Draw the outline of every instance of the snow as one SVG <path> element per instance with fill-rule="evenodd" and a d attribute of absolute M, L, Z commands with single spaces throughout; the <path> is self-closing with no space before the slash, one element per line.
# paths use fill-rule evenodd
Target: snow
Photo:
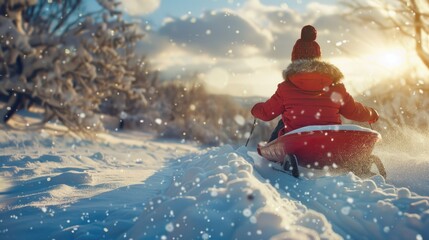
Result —
<path fill-rule="evenodd" d="M 157 139 L 148 134 L 133 132 L 116 132 L 102 135 L 99 140 L 75 139 L 57 134 L 54 130 L 39 132 L 23 132 L 12 130 L 0 130 L 0 239 L 271 239 L 429 239 L 429 192 L 427 174 L 429 168 L 428 155 L 396 151 L 381 146 L 374 151 L 385 163 L 388 176 L 386 181 L 379 175 L 368 179 L 361 179 L 350 173 L 333 176 L 324 176 L 314 179 L 296 179 L 289 175 L 273 170 L 268 162 L 259 156 L 252 148 L 225 146 L 202 149 L 195 145 Z"/>

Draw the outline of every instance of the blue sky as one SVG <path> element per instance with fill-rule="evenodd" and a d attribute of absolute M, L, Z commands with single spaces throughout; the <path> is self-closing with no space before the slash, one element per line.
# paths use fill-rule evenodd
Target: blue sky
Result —
<path fill-rule="evenodd" d="M 346 77 L 344 81 L 356 94 L 363 91 L 386 75 L 397 74 L 408 59 L 403 47 L 398 45 L 392 37 L 367 25 L 358 24 L 348 21 L 343 17 L 346 8 L 335 0 L 326 0 L 322 1 L 300 0 L 283 1 L 279 0 L 122 0 L 122 10 L 138 24 L 146 36 L 138 46 L 138 51 L 146 56 L 148 61 L 153 68 L 159 70 L 162 78 L 185 80 L 196 74 L 200 80 L 208 86 L 208 90 L 215 93 L 224 93 L 242 96 L 269 96 L 275 91 L 277 84 L 282 81 L 281 72 L 290 62 L 291 51 L 295 42 L 299 37 L 301 28 L 308 24 L 315 26 L 318 32 L 317 41 L 321 47 L 323 59 L 337 65 L 343 72 Z M 91 1 L 95 7 L 97 1 Z"/>

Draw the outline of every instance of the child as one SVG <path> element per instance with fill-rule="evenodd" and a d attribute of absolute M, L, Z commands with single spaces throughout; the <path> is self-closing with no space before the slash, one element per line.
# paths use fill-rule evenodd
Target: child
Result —
<path fill-rule="evenodd" d="M 340 70 L 332 64 L 322 61 L 320 47 L 316 41 L 317 31 L 313 26 L 307 25 L 302 28 L 301 33 L 301 38 L 297 40 L 293 48 L 292 55 L 292 63 L 283 72 L 283 82 L 279 84 L 275 94 L 265 102 L 255 104 L 251 111 L 253 116 L 264 121 L 269 121 L 282 114 L 282 118 L 272 135 L 270 141 L 292 130 L 311 125 L 318 125 L 341 124 L 340 114 L 348 119 L 356 121 L 373 123 L 377 121 L 379 117 L 377 111 L 372 108 L 367 107 L 360 103 L 355 101 L 347 91 L 341 80 L 344 76 Z"/>

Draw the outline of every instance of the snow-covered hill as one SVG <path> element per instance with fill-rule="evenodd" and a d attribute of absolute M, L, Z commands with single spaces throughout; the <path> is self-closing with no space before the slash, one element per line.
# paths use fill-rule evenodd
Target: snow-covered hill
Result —
<path fill-rule="evenodd" d="M 9 130 L 0 130 L 0 150 L 0 239 L 7 239 L 338 239 L 429 239 L 429 192 L 427 174 L 429 170 L 429 156 L 377 148 L 377 153 L 385 163 L 388 174 L 387 182 L 379 176 L 363 180 L 351 174 L 313 179 L 298 180 L 286 174 L 272 170 L 266 161 L 257 155 L 253 149 L 241 148 L 235 149 L 230 146 L 206 149 L 174 142 L 159 141 L 149 135 L 129 132 L 103 135 L 101 141 L 78 140 L 63 136 L 54 136 L 47 132 L 26 133 Z"/>

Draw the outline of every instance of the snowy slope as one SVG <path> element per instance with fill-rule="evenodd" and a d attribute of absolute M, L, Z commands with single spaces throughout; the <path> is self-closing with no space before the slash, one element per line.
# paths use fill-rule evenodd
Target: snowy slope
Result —
<path fill-rule="evenodd" d="M 226 146 L 201 150 L 194 146 L 173 142 L 158 141 L 149 135 L 134 133 L 116 133 L 104 136 L 102 141 L 81 141 L 62 136 L 53 136 L 45 132 L 27 133 L 1 130 L 0 135 L 0 184 L 0 239 L 264 239 L 429 239 L 429 190 L 427 186 L 428 155 L 419 156 L 403 153 L 399 156 L 390 150 L 376 149 L 385 163 L 389 176 L 387 183 L 379 176 L 364 180 L 358 178 L 351 174 L 308 180 L 299 180 L 270 168 L 267 162 L 250 149 Z M 410 170 L 414 163 L 418 166 L 414 173 L 402 174 L 400 169 L 406 165 Z"/>

